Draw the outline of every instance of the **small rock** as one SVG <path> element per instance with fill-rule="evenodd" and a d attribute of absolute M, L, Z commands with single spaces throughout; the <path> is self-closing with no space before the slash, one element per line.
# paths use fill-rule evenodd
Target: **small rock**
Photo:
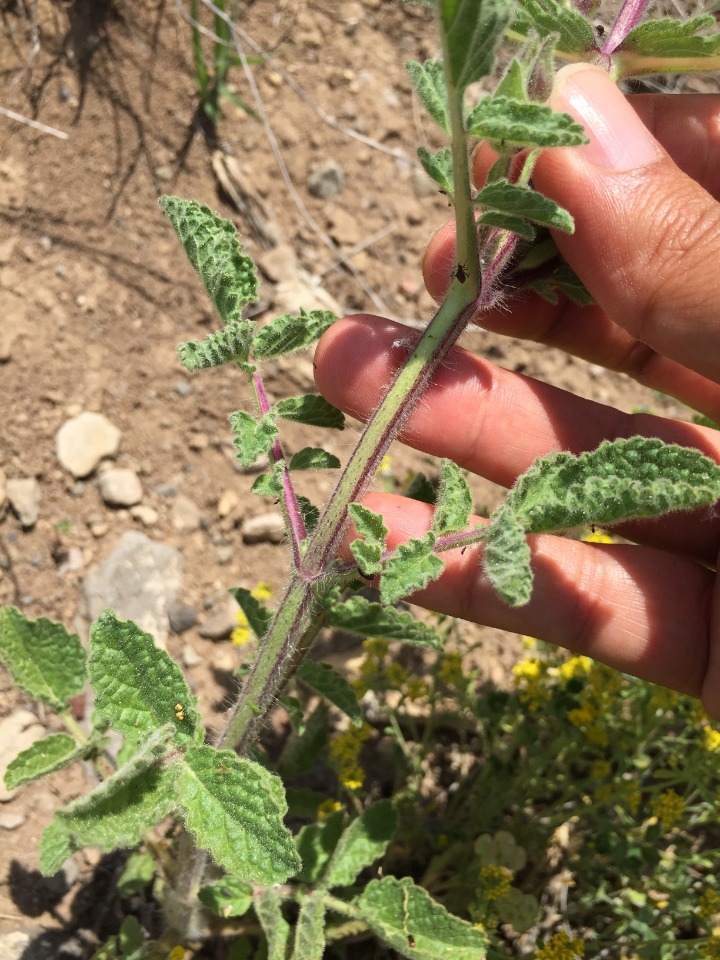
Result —
<path fill-rule="evenodd" d="M 28 748 L 34 743 L 45 735 L 45 730 L 33 713 L 23 708 L 16 710 L 0 722 L 0 802 L 7 802 L 13 798 L 21 787 L 9 791 L 4 785 L 4 778 L 9 763 L 22 751 Z"/>
<path fill-rule="evenodd" d="M 183 648 L 182 653 L 182 659 L 183 665 L 187 668 L 191 668 L 202 663 L 203 659 L 190 644 L 186 644 Z"/>
<path fill-rule="evenodd" d="M 231 545 L 228 544 L 217 548 L 216 553 L 216 557 L 218 565 L 227 565 L 232 559 L 235 553 L 235 548 Z"/>
<path fill-rule="evenodd" d="M 176 392 L 179 396 L 185 397 L 190 395 L 193 391 L 192 385 L 189 382 L 182 380 L 175 382 L 174 388 Z"/>
<path fill-rule="evenodd" d="M 155 170 L 155 174 L 159 181 L 160 180 L 166 182 L 171 181 L 173 174 L 172 168 L 166 165 L 160 165 Z"/>
<path fill-rule="evenodd" d="M 137 475 L 133 470 L 126 468 L 111 468 L 101 474 L 99 480 L 99 489 L 104 502 L 109 506 L 128 507 L 138 504 L 143 495 L 142 485 Z"/>
<path fill-rule="evenodd" d="M 95 469 L 104 457 L 114 457 L 119 447 L 122 432 L 101 414 L 85 411 L 65 422 L 58 431 L 56 438 L 56 449 L 58 458 L 62 466 L 76 478 L 87 477 Z"/>
<path fill-rule="evenodd" d="M 232 596 L 228 595 L 222 597 L 212 608 L 211 617 L 198 629 L 201 637 L 215 641 L 222 640 L 228 637 L 237 624 L 237 613 L 240 607 Z"/>
<path fill-rule="evenodd" d="M 15 931 L 0 936 L 0 960 L 20 960 L 25 954 L 31 943 L 31 936 L 25 932 L 19 931 Z"/>
<path fill-rule="evenodd" d="M 233 489 L 226 489 L 221 495 L 218 504 L 218 513 L 221 518 L 225 518 L 231 515 L 235 510 L 239 503 L 239 497 L 237 492 Z M 0 478 L 0 492 L 1 486 L 2 478 Z"/>
<path fill-rule="evenodd" d="M 8 831 L 12 831 L 23 825 L 26 821 L 26 817 L 20 814 L 6 813 L 8 814 L 0 814 L 0 828 Z"/>
<path fill-rule="evenodd" d="M 258 264 L 264 275 L 273 283 L 278 283 L 297 273 L 298 266 L 296 257 L 293 247 L 288 244 L 279 244 L 278 246 L 263 252 L 258 257 Z"/>
<path fill-rule="evenodd" d="M 140 521 L 146 527 L 151 526 L 157 523 L 159 518 L 158 512 L 152 507 L 147 505 L 137 504 L 130 509 L 130 515 L 135 519 Z"/>
<path fill-rule="evenodd" d="M 18 478 L 8 480 L 6 487 L 7 498 L 13 510 L 19 518 L 23 528 L 31 528 L 37 523 L 41 496 L 39 484 L 35 478 Z"/>
<path fill-rule="evenodd" d="M 174 529 L 180 533 L 190 533 L 199 529 L 202 524 L 202 515 L 200 510 L 196 504 L 187 496 L 179 494 L 176 498 L 173 504 L 171 514 L 171 522 Z"/>
<path fill-rule="evenodd" d="M 108 533 L 110 528 L 108 523 L 102 522 L 95 522 L 90 524 L 90 530 L 93 537 L 97 539 L 104 537 Z"/>
<path fill-rule="evenodd" d="M 328 199 L 343 192 L 345 187 L 343 169 L 337 161 L 329 161 L 316 168 L 310 175 L 308 179 L 308 188 L 311 195 L 324 199 Z"/>
<path fill-rule="evenodd" d="M 247 544 L 267 542 L 278 544 L 285 538 L 285 525 L 281 513 L 266 513 L 248 519 L 243 522 L 241 529 L 243 541 Z"/>
<path fill-rule="evenodd" d="M 179 635 L 190 629 L 196 625 L 198 617 L 196 612 L 192 607 L 176 602 L 168 603 L 167 610 L 167 614 L 170 627 L 173 632 Z"/>

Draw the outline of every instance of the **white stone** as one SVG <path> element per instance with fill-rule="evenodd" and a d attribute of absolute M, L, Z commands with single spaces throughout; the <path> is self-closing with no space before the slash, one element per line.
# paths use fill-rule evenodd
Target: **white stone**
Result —
<path fill-rule="evenodd" d="M 34 743 L 45 735 L 45 730 L 33 713 L 28 710 L 22 708 L 15 711 L 0 722 L 0 802 L 6 802 L 12 799 L 22 787 L 9 791 L 4 785 L 4 779 L 9 763 L 22 751 L 28 748 Z"/>
<path fill-rule="evenodd" d="M 245 520 L 242 525 L 241 532 L 244 543 L 251 544 L 264 542 L 279 543 L 285 538 L 285 525 L 282 515 L 278 513 L 267 513 Z"/>
<path fill-rule="evenodd" d="M 154 525 L 158 522 L 159 516 L 157 510 L 147 505 L 139 504 L 130 508 L 130 515 L 135 519 L 139 521 L 146 527 Z"/>
<path fill-rule="evenodd" d="M 12 831 L 20 827 L 26 822 L 26 817 L 21 814 L 6 813 L 8 814 L 0 814 L 0 828 L 8 831 Z"/>
<path fill-rule="evenodd" d="M 99 478 L 99 487 L 101 495 L 105 503 L 111 506 L 130 507 L 139 503 L 143 495 L 142 485 L 137 475 L 133 470 L 126 468 L 111 468 L 103 472 Z"/>
<path fill-rule="evenodd" d="M 39 484 L 35 478 L 17 478 L 7 480 L 6 490 L 7 498 L 12 508 L 19 518 L 23 527 L 30 528 L 34 526 L 37 521 L 41 496 Z"/>
<path fill-rule="evenodd" d="M 119 447 L 122 432 L 101 414 L 85 411 L 70 419 L 61 426 L 56 437 L 56 452 L 61 465 L 76 478 L 84 478 L 94 471 L 104 457 L 114 457 Z"/>
<path fill-rule="evenodd" d="M 218 504 L 218 513 L 221 518 L 226 518 L 235 511 L 239 503 L 239 497 L 237 492 L 232 489 L 226 489 L 221 495 Z"/>
<path fill-rule="evenodd" d="M 180 493 L 175 499 L 172 507 L 171 516 L 172 527 L 179 533 L 190 533 L 199 529 L 202 522 L 202 515 L 200 510 L 196 504 L 188 497 Z"/>

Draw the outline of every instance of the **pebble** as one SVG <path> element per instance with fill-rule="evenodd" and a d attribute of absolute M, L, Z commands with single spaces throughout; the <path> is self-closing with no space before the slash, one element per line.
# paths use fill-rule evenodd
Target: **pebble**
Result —
<path fill-rule="evenodd" d="M 231 515 L 236 509 L 239 503 L 239 494 L 233 489 L 225 489 L 221 495 L 218 504 L 218 514 L 223 519 Z"/>
<path fill-rule="evenodd" d="M 0 828 L 8 831 L 12 831 L 23 825 L 26 821 L 26 816 L 19 814 L 8 813 L 6 814 L 0 814 Z"/>
<path fill-rule="evenodd" d="M 86 477 L 96 469 L 101 460 L 107 457 L 114 457 L 118 450 L 121 438 L 121 431 L 102 414 L 84 411 L 66 421 L 60 428 L 56 437 L 56 452 L 61 465 L 77 479 Z"/>
<path fill-rule="evenodd" d="M 216 551 L 216 555 L 217 563 L 222 566 L 228 564 L 232 559 L 235 553 L 235 548 L 231 545 L 222 545 Z"/>
<path fill-rule="evenodd" d="M 12 508 L 20 520 L 23 527 L 27 529 L 33 527 L 37 522 L 41 497 L 40 487 L 36 478 L 18 478 L 7 480 L 6 489 L 7 498 Z"/>
<path fill-rule="evenodd" d="M 111 607 L 120 619 L 131 619 L 143 630 L 153 635 L 158 646 L 163 648 L 169 632 L 167 605 L 174 602 L 182 583 L 182 557 L 179 551 L 165 544 L 152 540 L 140 531 L 132 530 L 124 533 L 113 550 L 102 563 L 92 568 L 86 576 L 84 586 L 89 616 L 94 620 L 104 610 Z"/>
<path fill-rule="evenodd" d="M 199 632 L 201 637 L 215 641 L 223 640 L 228 637 L 237 624 L 236 615 L 240 607 L 231 595 L 225 595 L 213 605 L 209 619 L 200 627 Z"/>
<path fill-rule="evenodd" d="M 134 506 L 130 510 L 130 515 L 135 519 L 139 521 L 146 527 L 154 525 L 158 522 L 159 516 L 157 510 L 150 506 L 139 504 Z"/>
<path fill-rule="evenodd" d="M 203 659 L 190 644 L 186 644 L 183 648 L 182 653 L 182 659 L 183 665 L 187 668 L 191 668 L 197 666 L 203 662 Z"/>
<path fill-rule="evenodd" d="M 279 244 L 278 246 L 263 252 L 258 256 L 258 264 L 264 275 L 273 283 L 278 283 L 297 273 L 298 268 L 297 259 L 293 247 L 288 244 Z"/>
<path fill-rule="evenodd" d="M 328 199 L 343 192 L 345 185 L 343 170 L 339 163 L 331 160 L 316 168 L 310 175 L 308 179 L 308 188 L 311 195 L 324 199 Z"/>
<path fill-rule="evenodd" d="M 191 606 L 176 602 L 172 602 L 167 605 L 167 614 L 170 627 L 173 633 L 178 634 L 182 634 L 196 625 L 198 618 L 196 611 Z"/>
<path fill-rule="evenodd" d="M 22 787 L 9 791 L 4 785 L 4 778 L 9 763 L 22 751 L 28 748 L 34 743 L 45 735 L 45 730 L 34 713 L 22 708 L 16 710 L 0 722 L 0 802 L 6 802 L 12 799 Z"/>
<path fill-rule="evenodd" d="M 265 513 L 248 519 L 243 522 L 241 529 L 243 541 L 247 544 L 251 544 L 267 542 L 276 544 L 281 542 L 285 536 L 285 525 L 281 513 Z"/>
<path fill-rule="evenodd" d="M 202 515 L 200 510 L 196 504 L 188 497 L 180 493 L 173 503 L 171 513 L 171 522 L 174 529 L 180 533 L 190 533 L 199 529 L 202 524 Z"/>
<path fill-rule="evenodd" d="M 142 486 L 138 476 L 134 471 L 128 468 L 111 468 L 104 471 L 99 478 L 99 488 L 103 500 L 107 505 L 115 507 L 129 507 L 138 504 L 142 498 L 143 494 Z"/>
<path fill-rule="evenodd" d="M 180 380 L 175 382 L 174 388 L 176 392 L 179 396 L 185 397 L 190 395 L 193 391 L 192 384 L 184 380 Z"/>

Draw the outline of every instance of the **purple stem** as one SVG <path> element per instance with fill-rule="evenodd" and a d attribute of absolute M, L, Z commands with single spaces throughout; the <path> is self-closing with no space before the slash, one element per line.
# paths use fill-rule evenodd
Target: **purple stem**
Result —
<path fill-rule="evenodd" d="M 630 32 L 641 22 L 650 0 L 625 0 L 621 9 L 600 51 L 603 55 L 608 56 L 622 43 Z"/>
<path fill-rule="evenodd" d="M 278 439 L 276 439 L 271 449 L 271 455 L 274 462 L 283 462 L 282 476 L 283 500 L 290 528 L 294 562 L 297 569 L 300 569 L 302 557 L 300 550 L 300 543 L 307 538 L 307 532 L 297 498 L 292 483 L 288 467 Z M 260 376 L 256 371 L 253 375 L 253 384 L 262 416 L 268 413 L 270 405 Z"/>

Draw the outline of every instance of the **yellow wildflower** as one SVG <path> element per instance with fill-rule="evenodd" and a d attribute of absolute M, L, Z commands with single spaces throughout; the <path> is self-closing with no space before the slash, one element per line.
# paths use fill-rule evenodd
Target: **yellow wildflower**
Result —
<path fill-rule="evenodd" d="M 537 648 L 538 643 L 537 639 L 529 636 L 524 636 L 521 638 L 522 646 L 527 649 L 533 649 Z"/>
<path fill-rule="evenodd" d="M 429 687 L 428 683 L 425 679 L 413 676 L 409 678 L 405 687 L 405 694 L 408 699 L 412 701 L 418 700 L 428 696 L 429 692 Z"/>
<path fill-rule="evenodd" d="M 481 868 L 480 874 L 479 897 L 488 902 L 502 899 L 507 896 L 511 886 L 512 876 L 512 871 L 507 867 L 496 864 L 487 864 Z"/>
<path fill-rule="evenodd" d="M 251 629 L 245 613 L 241 609 L 237 611 L 235 619 L 238 625 L 233 629 L 230 638 L 232 645 L 242 646 L 248 643 L 251 637 Z"/>
<path fill-rule="evenodd" d="M 541 676 L 542 670 L 542 663 L 537 657 L 526 657 L 512 668 L 512 672 L 517 681 L 532 681 L 537 679 Z"/>
<path fill-rule="evenodd" d="M 172 949 L 168 956 L 167 960 L 183 960 L 187 955 L 185 948 L 179 945 Z"/>
<path fill-rule="evenodd" d="M 385 454 L 382 459 L 380 464 L 378 468 L 378 473 L 386 475 L 392 473 L 392 463 L 390 454 Z"/>
<path fill-rule="evenodd" d="M 315 814 L 319 822 L 325 820 L 334 813 L 343 808 L 343 806 L 341 802 L 332 798 L 328 798 L 321 803 L 320 803 Z"/>
<path fill-rule="evenodd" d="M 364 783 L 364 771 L 359 761 L 359 757 L 364 741 L 370 737 L 372 730 L 367 723 L 363 723 L 359 728 L 351 727 L 331 740 L 329 746 L 329 753 L 339 779 L 343 786 L 352 791 L 360 789 Z"/>
<path fill-rule="evenodd" d="M 594 709 L 587 703 L 583 703 L 580 707 L 572 709 L 568 713 L 568 718 L 573 725 L 580 727 L 587 727 L 595 720 L 596 714 Z"/>
<path fill-rule="evenodd" d="M 703 740 L 703 744 L 704 749 L 713 752 L 720 750 L 720 732 L 707 724 L 702 727 Z"/>
<path fill-rule="evenodd" d="M 615 542 L 612 536 L 611 536 L 601 529 L 596 528 L 596 529 L 582 536 L 581 539 L 583 542 L 592 543 L 611 544 Z"/>
<path fill-rule="evenodd" d="M 589 657 L 583 656 L 573 656 L 564 661 L 557 669 L 558 674 L 565 680 L 569 680 L 579 676 L 585 676 L 590 672 L 593 662 Z"/>
<path fill-rule="evenodd" d="M 563 930 L 554 934 L 551 938 L 536 954 L 536 960 L 574 960 L 578 957 L 584 957 L 585 949 L 584 941 L 580 938 L 576 937 L 572 938 Z"/>
<path fill-rule="evenodd" d="M 272 588 L 270 584 L 261 580 L 251 592 L 251 595 L 260 602 L 270 599 L 272 596 Z"/>
<path fill-rule="evenodd" d="M 654 814 L 659 820 L 663 829 L 668 830 L 677 824 L 682 818 L 685 811 L 685 800 L 671 789 L 665 791 L 661 794 L 653 799 L 651 803 L 651 809 Z"/>
<path fill-rule="evenodd" d="M 462 658 L 460 654 L 456 652 L 449 652 L 442 655 L 438 671 L 438 677 L 441 682 L 447 686 L 451 687 L 460 685 L 463 679 Z"/>

